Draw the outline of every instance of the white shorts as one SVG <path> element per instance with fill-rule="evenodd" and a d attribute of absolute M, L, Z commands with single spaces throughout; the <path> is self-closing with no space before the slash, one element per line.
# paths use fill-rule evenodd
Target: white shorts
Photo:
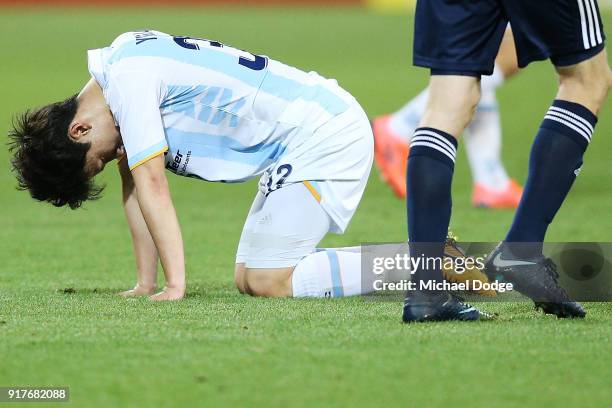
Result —
<path fill-rule="evenodd" d="M 263 193 L 258 192 L 247 217 L 239 242 L 236 258 L 236 263 L 245 263 L 247 268 L 282 268 L 295 266 L 302 258 L 313 252 L 318 244 L 330 229 L 331 219 L 304 183 L 294 183 L 272 192 L 266 197 Z"/>
<path fill-rule="evenodd" d="M 259 185 L 259 190 L 247 217 L 237 250 L 236 263 L 245 263 L 247 268 L 282 268 L 295 266 L 301 259 L 314 251 L 321 240 L 328 232 L 343 233 L 357 208 L 366 186 L 373 160 L 373 137 L 368 118 L 356 102 L 351 108 L 318 129 L 303 145 L 283 156 L 273 168 L 262 176 Z"/>

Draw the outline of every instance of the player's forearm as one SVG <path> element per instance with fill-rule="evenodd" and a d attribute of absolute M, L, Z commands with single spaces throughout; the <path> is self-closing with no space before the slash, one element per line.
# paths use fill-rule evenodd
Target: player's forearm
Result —
<path fill-rule="evenodd" d="M 170 195 L 165 175 L 149 171 L 147 164 L 155 165 L 151 162 L 159 158 L 154 158 L 140 167 L 146 167 L 133 173 L 135 182 L 138 200 L 144 219 L 157 249 L 165 274 L 167 287 L 185 289 L 185 274 L 183 244 L 180 228 L 176 214 Z"/>
<path fill-rule="evenodd" d="M 158 253 L 155 244 L 146 224 L 138 203 L 135 190 L 133 190 L 133 193 L 125 196 L 123 201 L 124 209 L 132 238 L 137 270 L 138 285 L 144 289 L 154 289 L 156 286 L 157 275 Z"/>
<path fill-rule="evenodd" d="M 150 292 L 156 288 L 156 284 L 158 257 L 158 253 L 141 211 L 136 194 L 134 181 L 127 162 L 125 158 L 118 161 L 118 167 L 122 182 L 122 191 L 123 205 L 132 239 L 137 269 L 138 286 L 146 292 Z"/>

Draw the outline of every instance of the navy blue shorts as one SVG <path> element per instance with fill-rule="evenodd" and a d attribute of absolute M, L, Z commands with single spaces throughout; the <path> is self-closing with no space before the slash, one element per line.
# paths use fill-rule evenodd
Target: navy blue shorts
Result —
<path fill-rule="evenodd" d="M 506 27 L 509 22 L 514 34 L 519 66 L 524 67 L 531 62 L 550 58 L 555 66 L 573 65 L 590 58 L 603 50 L 605 37 L 598 7 L 597 0 L 418 0 L 416 12 L 414 46 L 414 65 L 428 67 L 436 74 L 489 75 L 493 72 L 495 59 Z"/>

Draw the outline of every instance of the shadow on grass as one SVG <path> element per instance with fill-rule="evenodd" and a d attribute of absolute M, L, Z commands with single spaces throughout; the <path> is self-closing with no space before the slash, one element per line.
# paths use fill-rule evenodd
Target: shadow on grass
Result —
<path fill-rule="evenodd" d="M 239 298 L 244 296 L 249 297 L 248 295 L 241 295 L 233 286 L 227 285 L 214 285 L 210 287 L 195 286 L 187 289 L 186 299 L 203 298 L 209 299 L 222 298 Z M 100 288 L 88 288 L 66 287 L 54 290 L 57 293 L 67 295 L 117 295 L 127 289 L 125 288 L 112 288 L 108 287 Z"/>
<path fill-rule="evenodd" d="M 95 294 L 117 294 L 126 289 L 112 288 L 81 288 L 68 287 L 64 288 L 58 289 L 55 292 L 68 295 L 75 294 L 88 294 L 86 295 Z"/>

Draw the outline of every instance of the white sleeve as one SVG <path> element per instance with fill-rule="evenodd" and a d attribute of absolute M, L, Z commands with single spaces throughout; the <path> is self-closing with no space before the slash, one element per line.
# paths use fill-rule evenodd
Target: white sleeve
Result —
<path fill-rule="evenodd" d="M 164 93 L 163 86 L 160 80 L 145 72 L 137 71 L 126 71 L 115 74 L 111 74 L 105 92 L 105 96 L 115 120 L 118 125 L 128 161 L 130 169 L 134 169 L 141 164 L 167 151 L 168 147 L 165 137 L 164 128 L 159 107 Z"/>

